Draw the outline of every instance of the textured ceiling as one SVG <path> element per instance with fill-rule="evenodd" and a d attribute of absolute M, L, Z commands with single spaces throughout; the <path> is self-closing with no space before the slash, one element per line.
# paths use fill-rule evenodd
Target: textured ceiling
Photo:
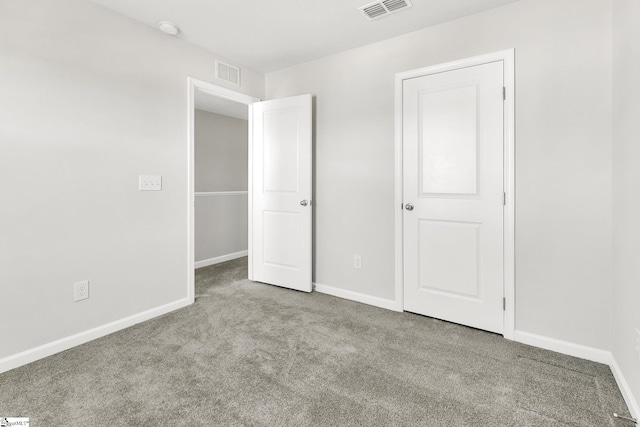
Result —
<path fill-rule="evenodd" d="M 371 2 L 367 0 L 235 0 L 231 1 L 209 0 L 90 0 L 134 19 L 157 28 L 157 23 L 162 20 L 169 20 L 179 25 L 181 32 L 178 37 L 204 48 L 240 65 L 265 73 L 396 36 L 517 1 L 513 0 L 412 0 L 413 7 L 373 21 L 368 21 L 357 8 Z"/>

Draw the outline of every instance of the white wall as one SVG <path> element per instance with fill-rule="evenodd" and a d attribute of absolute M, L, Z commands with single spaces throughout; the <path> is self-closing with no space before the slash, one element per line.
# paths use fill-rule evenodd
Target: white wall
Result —
<path fill-rule="evenodd" d="M 248 121 L 200 110 L 195 110 L 195 128 L 194 132 L 195 144 L 195 192 L 232 191 L 246 191 L 248 187 Z"/>
<path fill-rule="evenodd" d="M 267 99 L 306 93 L 316 95 L 315 164 L 315 282 L 389 300 L 394 298 L 394 247 L 393 232 L 394 196 L 394 73 L 515 47 L 516 51 L 516 329 L 601 349 L 609 349 L 611 309 L 611 2 L 598 0 L 525 0 L 469 17 L 275 72 L 266 75 Z M 353 253 L 362 254 L 362 270 L 353 269 Z"/>
<path fill-rule="evenodd" d="M 196 109 L 195 120 L 195 192 L 206 192 L 248 191 L 248 121 Z M 248 195 L 238 195 L 218 196 L 210 195 L 195 198 L 195 262 L 210 260 L 235 253 L 246 251 L 248 246 Z"/>
<path fill-rule="evenodd" d="M 2 358 L 187 297 L 187 76 L 213 81 L 214 55 L 87 1 L 75 0 L 7 0 L 0 2 L 0 161 L 0 193 L 3 197 L 0 212 L 0 298 L 3 314 L 0 324 L 0 363 Z M 264 97 L 264 76 L 243 68 L 243 91 L 257 97 Z M 138 192 L 138 174 L 163 175 L 163 192 Z M 90 280 L 90 300 L 73 303 L 73 282 Z"/>
<path fill-rule="evenodd" d="M 636 0 L 614 0 L 613 5 L 613 197 L 613 217 L 614 233 L 613 237 L 614 265 L 613 326 L 612 324 L 613 353 L 636 400 L 640 397 L 640 368 L 639 351 L 636 347 L 637 332 L 640 328 L 640 123 L 640 44 L 640 2 Z"/>
<path fill-rule="evenodd" d="M 638 39 L 637 1 L 615 0 L 616 47 L 614 144 L 615 232 L 611 236 L 611 0 L 524 0 L 501 8 L 276 72 L 266 77 L 268 99 L 308 92 L 316 95 L 316 186 L 315 281 L 381 298 L 393 299 L 393 74 L 398 72 L 512 47 L 516 47 L 517 123 L 517 329 L 604 349 L 610 348 L 611 307 L 615 305 L 612 336 L 614 353 L 637 396 L 640 392 L 640 376 L 632 344 L 634 327 L 639 327 L 637 309 L 638 202 L 634 189 L 639 177 L 630 160 L 636 155 L 638 101 L 625 95 L 637 91 L 638 53 L 630 41 Z M 213 82 L 213 55 L 93 4 L 79 0 L 7 0 L 0 3 L 0 61 L 0 191 L 4 202 L 0 214 L 0 297 L 6 314 L 0 324 L 1 358 L 186 297 L 186 107 L 186 76 Z M 260 74 L 243 68 L 243 92 L 264 99 L 265 82 Z M 164 192 L 137 192 L 138 174 L 163 174 Z M 72 303 L 72 283 L 86 279 L 91 281 L 91 299 L 80 303 Z M 611 293 L 612 243 L 616 255 L 614 300 Z M 363 270 L 353 270 L 353 253 L 363 254 Z"/>

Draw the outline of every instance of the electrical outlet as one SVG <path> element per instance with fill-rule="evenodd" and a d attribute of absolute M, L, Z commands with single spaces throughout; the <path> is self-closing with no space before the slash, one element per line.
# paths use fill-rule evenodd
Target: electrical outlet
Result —
<path fill-rule="evenodd" d="M 162 176 L 140 175 L 139 178 L 139 191 L 162 191 Z"/>
<path fill-rule="evenodd" d="M 356 254 L 355 256 L 354 254 L 354 268 L 359 269 L 363 268 L 362 267 L 362 260 L 361 256 Z"/>
<path fill-rule="evenodd" d="M 640 330 L 636 329 L 635 330 L 636 334 L 635 335 L 635 347 L 638 357 L 639 363 L 640 361 Z"/>
<path fill-rule="evenodd" d="M 86 299 L 90 298 L 89 297 L 89 281 L 81 281 L 83 282 L 78 282 L 74 284 L 74 301 L 78 301 Z"/>

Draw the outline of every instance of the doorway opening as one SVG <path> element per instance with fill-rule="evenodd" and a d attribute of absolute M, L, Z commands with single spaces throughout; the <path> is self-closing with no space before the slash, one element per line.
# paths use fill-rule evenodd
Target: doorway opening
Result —
<path fill-rule="evenodd" d="M 192 304 L 195 300 L 195 242 L 196 182 L 195 178 L 196 122 L 197 110 L 204 102 L 195 103 L 200 96 L 205 102 L 221 103 L 240 111 L 248 109 L 247 185 L 245 190 L 198 191 L 201 193 L 219 193 L 212 196 L 201 194 L 197 198 L 214 197 L 244 197 L 246 191 L 247 225 L 248 280 L 309 292 L 312 290 L 312 96 L 308 94 L 260 102 L 259 99 L 188 77 L 188 203 L 187 211 L 188 233 L 187 266 L 188 299 Z M 244 251 L 237 251 L 225 256 L 239 256 Z M 213 262 L 214 257 L 200 261 Z"/>
<path fill-rule="evenodd" d="M 248 251 L 248 106 L 198 91 L 195 98 L 194 151 L 195 163 L 194 173 L 195 177 L 195 269 L 246 256 Z"/>
<path fill-rule="evenodd" d="M 188 297 L 191 303 L 195 301 L 195 269 L 248 255 L 250 221 L 248 204 L 251 192 L 248 149 L 250 106 L 259 99 L 205 82 L 188 78 L 188 228 Z"/>

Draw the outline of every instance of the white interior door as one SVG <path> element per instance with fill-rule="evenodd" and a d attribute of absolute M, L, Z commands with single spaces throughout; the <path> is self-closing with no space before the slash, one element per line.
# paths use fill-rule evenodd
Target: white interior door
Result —
<path fill-rule="evenodd" d="M 312 106 L 311 94 L 254 103 L 252 107 L 252 127 L 251 170 L 252 192 L 250 211 L 252 226 L 250 238 L 250 279 L 257 281 L 308 292 L 312 290 Z"/>
<path fill-rule="evenodd" d="M 404 310 L 499 333 L 503 333 L 503 281 L 503 214 L 503 62 L 499 61 L 405 80 L 403 86 L 403 194 L 405 207 L 403 218 L 404 284 Z"/>

